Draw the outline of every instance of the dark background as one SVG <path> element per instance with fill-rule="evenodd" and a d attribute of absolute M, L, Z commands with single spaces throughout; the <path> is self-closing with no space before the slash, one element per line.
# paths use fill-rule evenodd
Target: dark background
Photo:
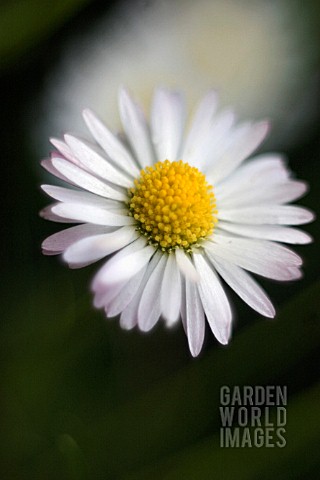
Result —
<path fill-rule="evenodd" d="M 0 7 L 1 28 L 0 43 L 1 62 L 0 79 L 1 111 L 1 241 L 1 317 L 0 332 L 1 380 L 0 477 L 4 479 L 170 479 L 319 479 L 320 404 L 319 363 L 320 324 L 319 311 L 319 250 L 317 246 L 319 227 L 316 221 L 305 229 L 316 238 L 313 244 L 295 249 L 305 260 L 304 280 L 290 285 L 261 281 L 277 306 L 278 314 L 274 321 L 264 320 L 230 294 L 237 313 L 233 339 L 228 347 L 220 347 L 209 332 L 204 350 L 197 360 L 191 359 L 182 327 L 169 332 L 159 325 L 148 335 L 121 331 L 117 321 L 105 321 L 103 314 L 92 309 L 88 283 L 97 266 L 71 272 L 56 258 L 42 256 L 40 252 L 41 241 L 59 228 L 40 219 L 37 212 L 48 202 L 39 189 L 42 177 L 28 129 L 37 119 L 33 114 L 48 73 L 60 56 L 68 39 L 103 15 L 111 14 L 117 2 L 88 1 L 44 2 L 31 1 L 3 2 Z M 287 385 L 289 390 L 286 448 L 262 448 L 224 449 L 219 447 L 219 390 L 222 385 Z M 308 181 L 311 189 L 303 204 L 317 211 L 319 190 L 319 124 L 315 124 L 299 143 L 285 151 L 297 176 Z"/>

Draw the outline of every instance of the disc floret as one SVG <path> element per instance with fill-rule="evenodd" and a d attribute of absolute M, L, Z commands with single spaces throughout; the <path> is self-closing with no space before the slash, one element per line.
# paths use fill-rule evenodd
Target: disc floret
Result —
<path fill-rule="evenodd" d="M 205 175 L 196 168 L 189 165 L 181 160 L 172 162 L 166 160 L 145 168 L 140 173 L 140 177 L 134 181 L 135 186 L 129 190 L 130 199 L 129 204 L 129 211 L 136 221 L 139 232 L 148 237 L 149 243 L 168 251 L 179 247 L 188 251 L 202 239 L 212 234 L 217 218 L 216 204 L 212 186 L 207 183 Z"/>

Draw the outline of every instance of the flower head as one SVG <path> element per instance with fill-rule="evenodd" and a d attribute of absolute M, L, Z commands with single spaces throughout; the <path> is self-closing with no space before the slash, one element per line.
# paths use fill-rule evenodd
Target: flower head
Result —
<path fill-rule="evenodd" d="M 221 283 L 221 278 L 250 306 L 264 316 L 273 317 L 275 310 L 267 295 L 247 271 L 276 280 L 292 280 L 300 278 L 302 261 L 297 254 L 277 242 L 304 244 L 312 241 L 306 233 L 288 226 L 310 222 L 314 215 L 305 208 L 286 204 L 305 194 L 307 184 L 292 178 L 283 158 L 277 154 L 265 154 L 245 161 L 258 147 L 268 132 L 268 122 L 235 124 L 234 112 L 227 110 L 217 113 L 217 100 L 215 92 L 209 92 L 199 104 L 188 132 L 185 136 L 185 103 L 181 93 L 162 89 L 155 91 L 149 125 L 142 110 L 125 89 L 120 89 L 119 107 L 124 133 L 123 137 L 113 134 L 89 109 L 83 112 L 84 119 L 96 143 L 92 143 L 68 134 L 61 140 L 51 139 L 57 151 L 41 163 L 49 172 L 70 184 L 71 188 L 43 185 L 43 190 L 58 202 L 44 209 L 41 215 L 49 220 L 79 224 L 51 236 L 43 242 L 43 254 L 61 254 L 72 269 L 82 267 L 114 253 L 97 273 L 92 284 L 95 307 L 104 308 L 107 317 L 120 316 L 120 325 L 127 330 L 136 326 L 143 331 L 148 331 L 162 318 L 169 327 L 182 319 L 192 355 L 198 355 L 203 344 L 206 318 L 215 337 L 225 345 L 230 337 L 232 314 L 229 302 Z"/>

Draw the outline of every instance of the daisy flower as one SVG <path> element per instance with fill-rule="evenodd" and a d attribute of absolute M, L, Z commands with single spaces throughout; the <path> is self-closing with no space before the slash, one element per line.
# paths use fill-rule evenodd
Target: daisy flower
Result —
<path fill-rule="evenodd" d="M 229 109 L 217 113 L 217 95 L 211 90 L 200 103 L 185 135 L 186 108 L 181 92 L 162 89 L 155 90 L 149 124 L 141 108 L 125 89 L 119 89 L 119 110 L 123 128 L 122 135 L 116 135 L 89 109 L 82 114 L 96 144 L 67 133 L 63 140 L 51 139 L 57 151 L 41 163 L 52 174 L 71 185 L 70 187 L 42 185 L 42 189 L 57 202 L 42 210 L 42 216 L 49 220 L 79 224 L 51 236 L 43 242 L 43 252 L 47 255 L 61 254 L 71 268 L 83 267 L 112 254 L 93 278 L 94 306 L 105 310 L 107 318 L 119 315 L 121 328 L 130 329 L 136 326 L 146 333 L 161 319 L 170 327 L 181 318 L 192 355 L 197 356 L 202 348 L 205 332 L 205 319 L 219 342 L 227 344 L 231 331 L 232 311 L 221 281 L 225 281 L 250 307 L 266 317 L 273 317 L 276 311 L 266 294 L 249 272 L 273 279 L 286 281 L 300 278 L 302 260 L 297 254 L 277 242 L 303 244 L 312 241 L 308 234 L 287 226 L 303 224 L 313 220 L 313 214 L 303 207 L 286 205 L 306 193 L 306 183 L 292 178 L 283 158 L 277 154 L 265 154 L 245 160 L 257 149 L 269 130 L 268 121 L 236 124 L 233 111 Z"/>

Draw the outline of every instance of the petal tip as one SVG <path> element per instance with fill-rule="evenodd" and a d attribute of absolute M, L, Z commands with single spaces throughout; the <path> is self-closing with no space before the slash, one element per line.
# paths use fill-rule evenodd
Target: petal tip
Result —
<path fill-rule="evenodd" d="M 201 351 L 201 348 L 198 352 L 198 350 L 194 350 L 190 349 L 190 352 L 193 358 L 197 358 L 199 355 Z"/>
<path fill-rule="evenodd" d="M 131 95 L 130 95 L 128 90 L 127 87 L 122 84 L 122 85 L 119 86 L 118 90 L 118 94 L 120 102 L 123 100 L 129 100 L 131 99 Z"/>
<path fill-rule="evenodd" d="M 228 345 L 228 344 L 230 340 L 231 335 L 231 331 L 228 331 L 224 332 L 220 332 L 219 338 L 217 337 L 216 337 L 220 344 L 224 345 Z"/>
<path fill-rule="evenodd" d="M 274 307 L 270 305 L 270 309 L 269 307 L 264 313 L 264 316 L 271 319 L 274 319 L 276 315 L 276 311 Z"/>
<path fill-rule="evenodd" d="M 82 115 L 85 119 L 85 117 L 89 117 L 94 116 L 94 115 L 93 111 L 89 108 L 87 107 L 82 110 Z"/>
<path fill-rule="evenodd" d="M 57 148 L 58 148 L 57 145 L 60 145 L 61 141 L 61 140 L 55 137 L 49 137 L 49 140 L 52 145 Z"/>

